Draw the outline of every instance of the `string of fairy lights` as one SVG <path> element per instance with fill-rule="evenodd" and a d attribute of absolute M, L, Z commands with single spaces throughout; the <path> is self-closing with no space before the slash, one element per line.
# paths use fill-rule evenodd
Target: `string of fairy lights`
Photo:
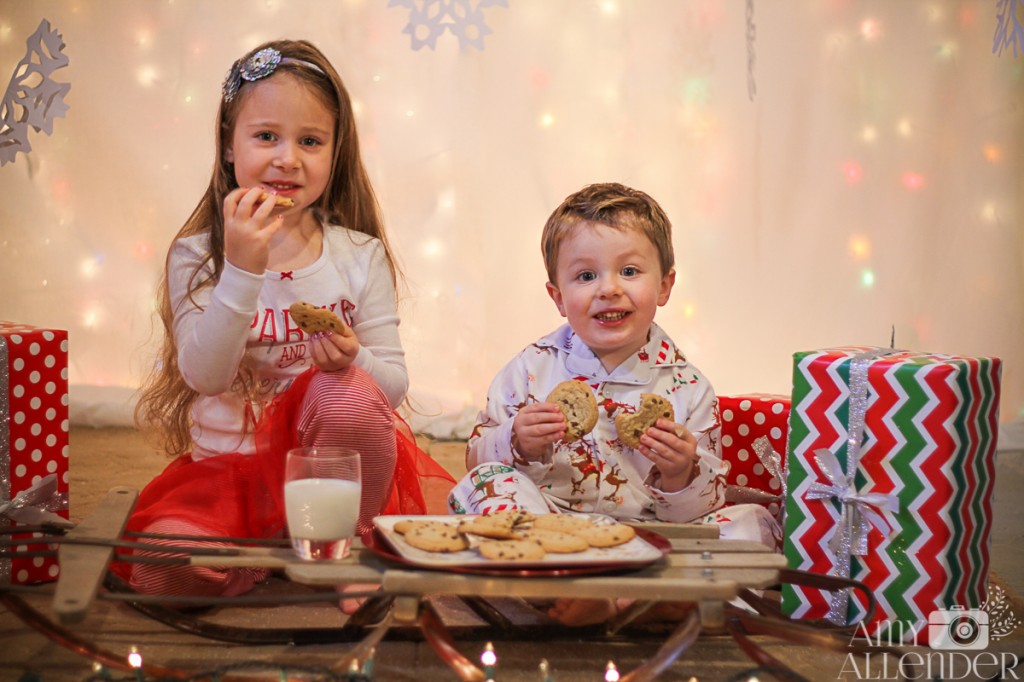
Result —
<path fill-rule="evenodd" d="M 83 682 L 180 682 L 205 681 L 220 682 L 221 678 L 228 678 L 233 674 L 244 672 L 278 673 L 281 682 L 304 680 L 319 682 L 369 682 L 373 681 L 374 665 L 373 652 L 363 663 L 353 662 L 345 672 L 339 672 L 332 669 L 303 666 L 280 666 L 263 661 L 249 661 L 225 665 L 217 668 L 174 677 L 153 677 L 145 674 L 142 656 L 137 647 L 132 647 L 128 657 L 132 670 L 126 675 L 116 673 L 99 663 L 93 663 L 91 676 L 84 678 Z M 486 682 L 499 682 L 501 678 L 497 675 L 498 657 L 492 642 L 487 642 L 481 651 L 480 660 Z M 786 671 L 763 668 L 751 668 L 731 675 L 726 682 L 760 682 L 759 674 L 769 673 L 776 679 L 787 679 Z M 602 670 L 595 674 L 595 682 L 619 682 L 622 676 L 614 661 L 609 660 Z M 537 666 L 537 679 L 541 682 L 556 682 L 552 666 L 547 659 L 542 659 Z M 27 673 L 18 682 L 46 682 L 40 677 Z M 700 682 L 696 676 L 691 676 L 687 682 Z M 574 676 L 578 678 L 581 671 L 577 670 Z"/>

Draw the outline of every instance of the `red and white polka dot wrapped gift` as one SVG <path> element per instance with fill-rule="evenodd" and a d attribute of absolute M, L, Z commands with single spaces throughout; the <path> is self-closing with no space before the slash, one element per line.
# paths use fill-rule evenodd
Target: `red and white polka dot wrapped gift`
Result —
<path fill-rule="evenodd" d="M 728 486 L 727 499 L 738 502 L 756 501 L 767 496 L 743 495 L 752 491 L 759 491 L 775 498 L 784 494 L 783 487 L 785 482 L 778 474 L 783 471 L 791 400 L 788 396 L 755 393 L 735 396 L 718 396 L 721 421 L 721 455 L 731 465 L 726 480 Z M 766 453 L 775 459 L 766 466 L 755 444 L 760 439 L 766 439 L 774 453 Z M 776 518 L 781 514 L 781 506 L 776 498 L 762 502 Z"/>
<path fill-rule="evenodd" d="M 0 527 L 67 520 L 69 427 L 68 406 L 68 336 L 66 331 L 45 329 L 0 320 Z M 35 557 L 0 558 L 0 583 L 24 584 L 55 580 L 59 571 L 56 557 Z M 13 534 L 10 539 L 26 539 L 25 545 L 15 545 L 14 551 L 45 550 L 46 546 L 27 542 L 31 535 Z"/>

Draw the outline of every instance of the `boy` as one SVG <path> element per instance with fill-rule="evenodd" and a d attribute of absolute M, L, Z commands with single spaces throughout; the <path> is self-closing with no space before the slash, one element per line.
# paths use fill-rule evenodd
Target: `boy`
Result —
<path fill-rule="evenodd" d="M 648 194 L 616 183 L 592 184 L 569 196 L 549 217 L 542 233 L 542 249 L 548 276 L 547 291 L 567 323 L 523 350 L 499 372 L 490 387 L 486 406 L 468 442 L 466 458 L 468 473 L 449 494 L 449 507 L 456 513 L 486 513 L 504 508 L 521 508 L 535 513 L 564 512 L 602 513 L 624 521 L 719 522 L 721 537 L 754 540 L 775 548 L 782 533 L 767 510 L 757 505 L 736 505 L 723 512 L 726 466 L 718 455 L 719 424 L 717 399 L 710 383 L 654 321 L 656 310 L 667 303 L 676 277 L 670 222 L 661 207 Z M 598 415 L 595 428 L 578 440 L 565 439 L 568 425 L 558 405 L 545 401 L 556 385 L 568 380 L 580 380 L 595 393 Z M 675 420 L 660 418 L 630 447 L 616 430 L 616 415 L 636 413 L 643 393 L 659 395 L 671 404 Z M 564 623 L 576 625 L 604 620 L 616 610 L 610 599 L 601 609 L 588 600 L 559 600 L 548 614 Z"/>
<path fill-rule="evenodd" d="M 597 512 L 623 520 L 720 521 L 722 537 L 743 537 L 774 546 L 779 529 L 767 511 L 757 505 L 730 506 L 728 517 L 711 513 L 724 504 L 726 466 L 717 453 L 719 430 L 717 399 L 710 383 L 654 321 L 657 308 L 667 303 L 676 277 L 669 219 L 656 201 L 643 192 L 615 183 L 589 185 L 566 199 L 550 216 L 542 233 L 542 249 L 548 276 L 547 291 L 568 323 L 526 348 L 503 368 L 491 384 L 486 407 L 468 442 L 466 460 L 469 473 L 449 495 L 449 506 L 457 513 L 484 513 L 504 507 L 518 507 L 534 512 Z M 599 412 L 595 428 L 578 440 L 565 442 L 566 422 L 558 406 L 545 400 L 556 384 L 576 378 L 594 391 Z M 661 396 L 673 406 L 674 420 L 659 418 L 633 448 L 623 443 L 616 429 L 615 416 L 636 412 L 642 392 Z"/>
<path fill-rule="evenodd" d="M 725 466 L 717 455 L 719 427 L 715 392 L 710 382 L 692 365 L 668 335 L 653 322 L 656 309 L 668 302 L 676 277 L 671 224 L 661 206 L 641 191 L 615 183 L 591 184 L 566 199 L 549 217 L 541 238 L 550 296 L 569 323 L 524 349 L 497 375 L 487 395 L 487 406 L 467 443 L 466 464 L 471 473 L 455 489 L 449 503 L 456 512 L 484 512 L 505 505 L 540 511 L 596 512 L 627 520 L 693 521 L 723 506 Z M 594 390 L 598 405 L 597 426 L 580 440 L 564 442 L 566 423 L 557 405 L 544 400 L 558 383 L 575 378 Z M 615 416 L 637 411 L 641 393 L 654 393 L 671 401 L 676 420 L 659 419 L 640 439 L 638 447 L 627 446 L 615 431 Z M 508 477 L 513 472 L 533 483 L 518 489 Z"/>

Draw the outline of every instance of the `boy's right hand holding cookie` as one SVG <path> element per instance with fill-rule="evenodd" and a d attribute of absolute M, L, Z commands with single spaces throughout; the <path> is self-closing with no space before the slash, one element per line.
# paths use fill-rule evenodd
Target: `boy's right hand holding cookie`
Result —
<path fill-rule="evenodd" d="M 598 408 L 592 389 L 580 380 L 567 380 L 556 385 L 544 402 L 526 405 L 518 413 L 513 423 L 512 438 L 513 449 L 528 460 L 540 460 L 548 457 L 555 442 L 562 440 L 568 443 L 578 440 L 587 434 L 595 427 L 598 417 Z"/>
<path fill-rule="evenodd" d="M 566 429 L 566 422 L 562 412 L 557 405 L 547 402 L 541 403 L 530 403 L 521 408 L 514 419 L 512 429 L 512 447 L 518 455 L 530 461 L 538 461 L 548 457 L 554 443 L 564 437 Z"/>

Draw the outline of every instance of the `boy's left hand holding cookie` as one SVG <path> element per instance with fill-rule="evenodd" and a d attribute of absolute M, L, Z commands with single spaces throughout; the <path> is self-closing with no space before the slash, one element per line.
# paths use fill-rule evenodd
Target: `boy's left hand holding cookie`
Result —
<path fill-rule="evenodd" d="M 696 451 L 697 441 L 696 437 L 684 427 L 661 417 L 641 438 L 638 450 L 652 462 L 661 474 L 660 489 L 665 492 L 677 492 L 689 486 L 699 471 L 697 465 L 699 458 Z"/>

